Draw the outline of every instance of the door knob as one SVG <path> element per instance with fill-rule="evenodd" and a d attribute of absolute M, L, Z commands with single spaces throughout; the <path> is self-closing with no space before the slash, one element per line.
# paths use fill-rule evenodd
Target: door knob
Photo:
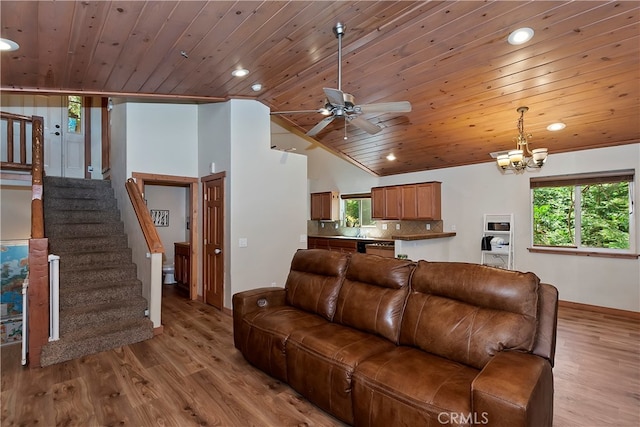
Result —
<path fill-rule="evenodd" d="M 216 255 L 221 253 L 222 251 L 219 249 L 215 249 L 214 251 L 214 255 L 215 253 Z"/>

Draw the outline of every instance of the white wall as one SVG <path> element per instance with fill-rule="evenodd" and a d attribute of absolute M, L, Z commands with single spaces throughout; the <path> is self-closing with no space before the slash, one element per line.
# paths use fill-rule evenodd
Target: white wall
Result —
<path fill-rule="evenodd" d="M 32 191 L 30 182 L 24 182 L 23 185 L 15 185 L 5 184 L 6 181 L 0 181 L 0 240 L 21 239 L 29 239 L 31 236 L 31 205 Z"/>
<path fill-rule="evenodd" d="M 174 264 L 174 243 L 189 241 L 189 235 L 186 227 L 187 215 L 187 210 L 188 188 L 184 187 L 165 186 L 157 185 L 145 185 L 144 196 L 149 210 L 169 210 L 169 222 L 168 226 L 160 226 L 156 227 L 157 231 L 165 250 L 163 261 L 167 264 Z"/>
<path fill-rule="evenodd" d="M 200 106 L 200 171 L 207 173 L 211 162 L 215 162 L 217 171 L 227 171 L 225 194 L 225 250 L 226 255 L 225 307 L 231 307 L 231 297 L 234 293 L 263 286 L 283 286 L 287 276 L 293 254 L 297 249 L 306 247 L 306 242 L 300 242 L 301 237 L 306 238 L 307 159 L 303 156 L 271 149 L 269 110 L 263 104 L 250 100 L 232 100 L 224 104 Z M 247 239 L 248 247 L 239 247 L 240 238 Z"/>
<path fill-rule="evenodd" d="M 152 259 L 147 257 L 148 249 L 125 187 L 125 182 L 135 172 L 197 177 L 197 109 L 196 105 L 128 102 L 114 98 L 114 108 L 111 113 L 111 179 L 133 255 L 133 261 L 137 266 L 137 274 L 143 285 L 143 296 L 151 303 L 159 303 L 158 293 L 161 293 L 161 260 L 158 264 L 160 268 L 152 272 Z M 156 328 L 160 324 L 159 309 L 150 306 L 152 312 L 150 317 Z"/>
<path fill-rule="evenodd" d="M 552 146 L 549 158 L 543 170 L 519 175 L 502 175 L 493 162 L 467 166 L 396 175 L 378 178 L 370 175 L 370 179 L 364 178 L 362 170 L 335 156 L 320 148 L 307 150 L 309 143 L 292 134 L 286 135 L 281 127 L 272 124 L 275 139 L 284 147 L 292 146 L 309 158 L 309 191 L 337 190 L 343 193 L 369 191 L 372 186 L 401 184 L 436 180 L 442 182 L 442 212 L 445 232 L 455 228 L 456 237 L 418 243 L 401 243 L 402 251 L 415 259 L 443 260 L 480 263 L 480 242 L 483 213 L 515 213 L 515 269 L 535 272 L 543 281 L 555 285 L 559 290 L 561 300 L 634 311 L 640 311 L 640 263 L 638 259 L 626 259 L 531 253 L 527 249 L 531 244 L 530 194 L 529 177 L 625 169 L 635 169 L 635 201 L 640 200 L 640 143 L 554 155 Z M 640 227 L 636 224 L 633 235 L 638 253 L 640 242 Z M 640 222 L 640 217 L 636 214 L 636 222 Z"/>

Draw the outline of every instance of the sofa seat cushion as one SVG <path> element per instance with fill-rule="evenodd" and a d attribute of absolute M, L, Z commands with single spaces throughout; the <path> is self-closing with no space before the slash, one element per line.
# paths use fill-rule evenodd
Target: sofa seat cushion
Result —
<path fill-rule="evenodd" d="M 360 362 L 373 355 L 391 350 L 395 345 L 380 337 L 337 324 L 328 323 L 306 329 L 293 331 L 286 345 L 288 379 L 289 385 L 317 405 L 349 424 L 353 423 L 351 388 L 351 380 L 354 370 Z"/>
<path fill-rule="evenodd" d="M 468 420 L 471 409 L 471 384 L 479 373 L 477 369 L 433 355 L 412 347 L 399 346 L 387 352 L 375 355 L 359 364 L 353 376 L 354 422 L 355 426 L 424 425 L 440 425 L 447 424 L 456 425 L 461 419 Z"/>
<path fill-rule="evenodd" d="M 285 344 L 294 330 L 317 326 L 328 322 L 318 315 L 289 306 L 280 306 L 248 313 L 242 320 L 242 337 L 245 337 L 244 342 L 240 343 L 240 349 L 247 361 L 275 378 L 287 382 Z"/>

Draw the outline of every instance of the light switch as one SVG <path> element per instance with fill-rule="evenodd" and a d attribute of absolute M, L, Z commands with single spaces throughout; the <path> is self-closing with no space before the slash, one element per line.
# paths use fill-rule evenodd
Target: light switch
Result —
<path fill-rule="evenodd" d="M 248 242 L 247 238 L 239 238 L 239 247 L 246 247 L 248 246 Z"/>

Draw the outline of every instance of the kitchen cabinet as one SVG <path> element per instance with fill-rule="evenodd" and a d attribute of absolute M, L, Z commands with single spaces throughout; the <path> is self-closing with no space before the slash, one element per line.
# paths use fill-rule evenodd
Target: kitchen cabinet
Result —
<path fill-rule="evenodd" d="M 371 189 L 372 207 L 372 217 L 378 219 L 423 220 L 441 220 L 441 182 L 425 182 L 427 183 L 410 184 L 398 186 L 380 187 L 376 187 Z"/>
<path fill-rule="evenodd" d="M 412 184 L 402 186 L 402 212 L 401 219 L 414 220 L 441 220 L 441 182 L 428 182 L 426 183 Z"/>
<path fill-rule="evenodd" d="M 352 253 L 357 252 L 357 240 L 353 239 L 327 238 L 317 237 L 309 237 L 307 240 L 307 244 L 309 249 L 324 249 L 328 250 L 341 252 Z"/>
<path fill-rule="evenodd" d="M 335 221 L 339 220 L 339 196 L 337 192 L 322 192 L 318 193 L 311 193 L 311 220 L 322 220 Z"/>
<path fill-rule="evenodd" d="M 181 290 L 189 294 L 190 290 L 190 243 L 186 242 L 176 242 L 174 245 L 174 263 L 176 286 Z"/>
<path fill-rule="evenodd" d="M 401 202 L 402 198 L 400 186 L 390 186 L 388 187 L 380 187 L 372 188 L 371 192 L 372 206 L 372 218 L 379 219 L 401 219 L 401 211 L 402 213 Z"/>

